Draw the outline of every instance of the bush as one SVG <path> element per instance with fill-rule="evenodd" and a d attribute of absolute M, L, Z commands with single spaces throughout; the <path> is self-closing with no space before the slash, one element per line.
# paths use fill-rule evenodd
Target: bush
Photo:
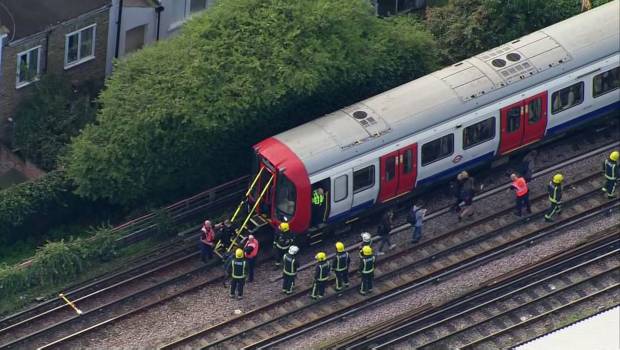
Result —
<path fill-rule="evenodd" d="M 28 158 L 45 170 L 50 170 L 56 167 L 57 159 L 69 142 L 71 137 L 77 135 L 84 126 L 94 120 L 96 108 L 91 102 L 91 96 L 95 96 L 99 90 L 91 84 L 83 86 L 75 91 L 69 82 L 58 76 L 46 75 L 34 87 L 34 93 L 28 97 L 17 107 L 15 121 L 15 144 L 24 154 Z"/>
<path fill-rule="evenodd" d="M 72 143 L 65 161 L 68 175 L 76 182 L 78 194 L 92 199 L 105 198 L 117 203 L 132 204 L 140 201 L 159 202 L 204 188 L 247 171 L 252 144 L 263 138 L 387 88 L 401 84 L 436 68 L 434 42 L 421 26 L 406 18 L 380 20 L 367 0 L 313 0 L 299 1 L 277 0 L 230 0 L 219 2 L 207 12 L 187 23 L 179 37 L 149 47 L 118 63 L 101 96 L 102 107 L 95 124 L 89 125 Z"/>

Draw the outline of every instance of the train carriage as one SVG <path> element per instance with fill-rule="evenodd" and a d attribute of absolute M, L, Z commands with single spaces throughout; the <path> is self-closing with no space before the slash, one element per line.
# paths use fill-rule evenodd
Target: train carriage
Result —
<path fill-rule="evenodd" d="M 287 220 L 293 233 L 305 233 L 314 221 L 311 200 L 312 191 L 320 187 L 326 192 L 326 207 L 319 220 L 329 224 L 349 220 L 377 205 L 388 203 L 421 187 L 453 176 L 460 171 L 486 163 L 549 138 L 557 136 L 584 123 L 611 114 L 615 116 L 620 108 L 620 54 L 619 1 L 614 1 L 435 72 L 267 139 L 255 145 L 257 178 L 250 200 L 261 201 L 258 211 L 269 216 L 273 225 Z"/>

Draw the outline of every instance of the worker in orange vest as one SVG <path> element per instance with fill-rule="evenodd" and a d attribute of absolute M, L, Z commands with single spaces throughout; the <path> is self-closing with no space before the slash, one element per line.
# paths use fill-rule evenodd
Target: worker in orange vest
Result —
<path fill-rule="evenodd" d="M 526 180 L 522 177 L 520 177 L 513 173 L 510 175 L 511 181 L 512 179 L 511 189 L 515 191 L 516 197 L 516 216 L 522 216 L 522 209 L 525 205 L 528 214 L 531 214 L 531 208 L 529 200 L 529 192 Z"/>
<path fill-rule="evenodd" d="M 208 220 L 206 220 L 203 225 L 201 229 L 200 241 L 201 247 L 201 257 L 202 261 L 206 263 L 208 259 L 209 261 L 213 256 L 213 250 L 215 243 L 215 232 L 213 228 L 212 223 Z"/>
<path fill-rule="evenodd" d="M 253 282 L 255 262 L 255 260 L 259 250 L 259 242 L 253 235 L 249 235 L 244 245 L 244 253 L 246 260 L 248 263 L 248 282 Z"/>

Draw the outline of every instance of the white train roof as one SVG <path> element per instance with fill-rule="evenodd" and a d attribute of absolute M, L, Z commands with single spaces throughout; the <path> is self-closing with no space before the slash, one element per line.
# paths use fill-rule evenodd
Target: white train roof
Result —
<path fill-rule="evenodd" d="M 607 57 L 620 51 L 620 1 L 616 0 L 468 59 L 282 133 L 274 137 L 289 147 L 300 158 L 310 175 L 323 169 L 448 120 L 456 116 L 544 82 L 554 77 L 600 59 Z"/>

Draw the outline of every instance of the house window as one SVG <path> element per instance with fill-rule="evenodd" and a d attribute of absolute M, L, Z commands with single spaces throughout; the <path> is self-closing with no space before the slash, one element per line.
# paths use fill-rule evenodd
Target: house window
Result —
<path fill-rule="evenodd" d="M 493 139 L 495 136 L 495 116 L 467 127 L 463 131 L 463 149 L 467 149 L 477 145 Z"/>
<path fill-rule="evenodd" d="M 584 92 L 584 82 L 580 82 L 555 92 L 552 95 L 552 114 L 556 114 L 580 104 L 583 102 Z"/>
<path fill-rule="evenodd" d="M 617 67 L 610 70 L 594 76 L 593 81 L 593 97 L 598 97 L 609 92 L 620 88 L 620 67 Z"/>
<path fill-rule="evenodd" d="M 207 0 L 190 0 L 190 13 L 193 13 L 201 11 L 207 8 Z"/>
<path fill-rule="evenodd" d="M 32 82 L 38 80 L 40 73 L 40 56 L 41 46 L 36 47 L 20 53 L 17 56 L 17 63 L 16 86 L 18 88 L 27 85 Z"/>
<path fill-rule="evenodd" d="M 365 190 L 374 186 L 375 173 L 375 169 L 374 165 L 370 166 L 353 172 L 353 193 L 357 193 Z"/>
<path fill-rule="evenodd" d="M 125 54 L 131 53 L 140 49 L 144 46 L 144 42 L 146 29 L 146 25 L 142 25 L 129 30 L 125 33 Z"/>
<path fill-rule="evenodd" d="M 348 195 L 348 177 L 347 175 L 343 175 L 336 178 L 335 177 L 334 184 L 334 202 L 338 202 L 344 200 Z"/>
<path fill-rule="evenodd" d="M 66 35 L 65 46 L 65 69 L 79 64 L 94 58 L 95 40 L 95 36 L 96 24 L 92 25 Z"/>
<path fill-rule="evenodd" d="M 424 166 L 433 162 L 444 158 L 449 156 L 453 154 L 454 148 L 454 135 L 452 134 L 447 135 L 427 143 L 422 146 L 422 165 Z"/>

